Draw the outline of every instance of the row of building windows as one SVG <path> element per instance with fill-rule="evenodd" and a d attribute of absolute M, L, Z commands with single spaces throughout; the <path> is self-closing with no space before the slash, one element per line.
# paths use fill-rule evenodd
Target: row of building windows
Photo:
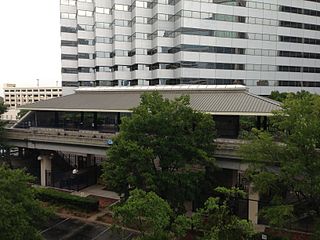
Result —
<path fill-rule="evenodd" d="M 77 30 L 80 31 L 92 31 L 94 30 L 94 26 L 93 25 L 85 24 L 77 24 Z"/>
<path fill-rule="evenodd" d="M 76 4 L 76 0 L 61 0 L 60 3 L 62 5 L 66 5 L 75 6 Z"/>
<path fill-rule="evenodd" d="M 218 85 L 227 85 L 238 84 L 250 86 L 274 86 L 297 87 L 320 87 L 320 82 L 312 81 L 295 81 L 287 80 L 274 81 L 268 80 L 246 79 L 247 80 L 239 79 L 232 79 L 210 78 L 162 78 L 160 79 L 144 79 L 122 80 L 107 80 L 85 81 L 76 82 L 70 81 L 63 81 L 62 84 L 63 87 L 93 86 L 131 86 L 138 85 L 138 81 L 146 83 L 151 86 L 154 85 L 172 85 L 183 84 Z"/>
<path fill-rule="evenodd" d="M 222 0 L 192 0 L 195 1 L 209 3 L 219 4 L 237 6 L 251 8 L 266 10 L 279 11 L 306 15 L 315 16 L 320 16 L 320 11 L 319 11 L 312 9 L 306 9 L 293 7 L 289 6 L 272 4 L 268 3 L 252 1 L 236 0 L 230 0 L 226 1 Z M 319 4 L 320 0 L 305 0 L 307 1 L 318 2 Z M 174 4 L 178 3 L 181 0 L 174 0 Z"/>
<path fill-rule="evenodd" d="M 319 17 L 320 15 L 320 11 L 319 11 L 312 9 L 308 9 L 298 8 L 290 6 L 280 6 L 280 11 L 284 12 L 300 14 L 306 15 L 315 16 Z"/>
<path fill-rule="evenodd" d="M 115 35 L 114 38 L 104 37 L 96 37 L 95 42 L 98 43 L 105 43 L 109 44 L 113 43 L 113 39 L 119 39 L 119 37 L 116 37 L 119 35 Z"/>
<path fill-rule="evenodd" d="M 270 19 L 254 17 L 250 17 L 231 15 L 211 13 L 209 12 L 203 12 L 193 11 L 181 10 L 175 15 L 173 16 L 174 20 L 178 20 L 181 17 L 194 18 L 198 19 L 211 20 L 221 21 L 234 22 L 254 24 L 265 25 L 278 26 L 292 28 L 298 28 L 310 30 L 315 30 L 319 31 L 320 29 L 320 25 L 311 24 L 295 22 L 278 20 L 274 19 Z"/>
<path fill-rule="evenodd" d="M 76 14 L 74 13 L 61 13 L 60 16 L 62 19 L 74 19 L 75 21 L 76 18 Z"/>
<path fill-rule="evenodd" d="M 320 53 L 308 52 L 284 51 L 281 50 L 279 51 L 268 49 L 252 49 L 224 47 L 213 46 L 193 45 L 183 44 L 176 47 L 158 47 L 150 49 L 139 49 L 139 48 L 131 50 L 116 50 L 112 52 L 97 52 L 97 54 L 89 53 L 79 53 L 79 55 L 71 54 L 62 54 L 60 59 L 67 60 L 88 59 L 95 59 L 96 57 L 111 58 L 116 56 L 127 57 L 131 57 L 137 55 L 153 55 L 157 53 L 167 53 L 172 54 L 177 53 L 182 51 L 185 52 L 210 53 L 233 54 L 247 55 L 260 56 L 277 56 L 286 57 L 301 58 L 320 59 Z"/>
<path fill-rule="evenodd" d="M 320 25 L 310 24 L 297 22 L 285 21 L 280 21 L 280 26 L 284 27 L 295 28 L 310 30 L 320 31 Z"/>
<path fill-rule="evenodd" d="M 62 91 L 58 89 L 4 89 L 5 94 L 6 93 L 10 92 L 11 93 L 15 92 L 13 93 L 20 92 L 18 93 L 23 92 L 21 93 L 26 92 L 53 92 Z"/>
<path fill-rule="evenodd" d="M 287 57 L 302 58 L 303 58 L 320 59 L 320 53 L 310 52 L 304 52 L 288 51 L 279 51 L 279 56 Z"/>
<path fill-rule="evenodd" d="M 262 64 L 249 64 L 227 63 L 206 62 L 186 61 L 182 61 L 177 63 L 156 63 L 148 65 L 144 64 L 124 65 L 117 65 L 110 67 L 104 67 L 103 70 L 107 70 L 111 72 L 118 71 L 127 71 L 146 70 L 169 69 L 185 68 L 208 69 L 234 70 L 259 71 L 268 71 L 291 72 L 317 73 L 320 73 L 320 68 L 316 67 L 287 66 L 282 66 Z M 87 67 L 80 67 L 78 68 L 62 68 L 62 73 L 75 74 L 79 72 L 86 73 L 93 73 L 102 70 L 100 67 L 93 68 Z"/>
<path fill-rule="evenodd" d="M 19 98 L 31 98 L 40 96 L 38 94 L 26 95 L 21 95 L 17 94 L 19 95 L 10 95 L 10 99 L 9 96 L 5 96 L 5 98 L 7 98 L 9 100 Z M 40 97 L 58 97 L 58 94 L 41 94 Z"/>
<path fill-rule="evenodd" d="M 303 23 L 298 22 L 286 21 L 279 20 L 254 17 L 237 16 L 235 15 L 219 14 L 207 12 L 190 11 L 184 10 L 180 10 L 177 14 L 173 15 L 165 14 L 156 14 L 153 18 L 141 17 L 134 17 L 131 21 L 127 20 L 115 20 L 111 23 L 96 23 L 96 28 L 104 28 L 111 29 L 115 26 L 130 27 L 135 23 L 146 24 L 152 24 L 159 20 L 164 21 L 175 21 L 180 19 L 180 17 L 192 18 L 199 19 L 220 21 L 235 22 L 253 24 L 265 25 L 286 27 L 291 28 L 299 28 L 309 30 L 313 30 L 320 31 L 320 25 Z M 95 26 L 91 25 L 78 25 L 77 30 L 82 30 L 93 31 Z"/>
<path fill-rule="evenodd" d="M 301 43 L 315 45 L 320 45 L 320 39 L 308 38 L 297 37 L 289 36 L 279 36 L 271 34 L 249 33 L 242 32 L 224 31 L 209 30 L 205 29 L 187 28 L 180 28 L 175 31 L 174 32 L 174 36 L 179 36 L 180 34 L 187 35 L 211 36 L 215 37 L 234 38 L 235 38 L 255 40 L 274 41 L 280 40 L 278 41 L 283 42 Z M 168 36 L 172 36 L 172 33 L 165 33 L 162 37 Z"/>
<path fill-rule="evenodd" d="M 229 1 L 213 0 L 196 0 L 194 1 L 202 2 L 218 4 L 230 5 L 251 8 L 277 11 L 293 13 L 314 16 L 320 16 L 320 11 L 312 9 L 308 9 L 300 8 L 289 6 L 266 3 L 253 1 L 233 0 Z M 158 4 L 175 5 L 181 0 L 172 0 L 144 1 L 136 0 L 131 5 L 115 4 L 111 9 L 98 7 L 95 8 L 95 12 L 105 14 L 111 14 L 112 10 L 125 11 L 132 11 L 136 7 L 141 8 L 145 8 L 149 9 L 153 8 Z M 61 5 L 70 5 L 75 6 L 77 1 L 73 0 L 61 0 Z M 310 0 L 308 1 L 319 2 L 319 0 Z M 88 1 L 92 2 L 92 0 L 81 0 L 84 1 Z M 87 16 L 84 12 L 83 16 Z"/>
<path fill-rule="evenodd" d="M 234 38 L 255 40 L 274 41 L 288 42 L 297 43 L 301 43 L 315 45 L 320 45 L 320 39 L 308 38 L 297 37 L 289 36 L 279 36 L 272 34 L 249 33 L 243 32 L 226 31 L 214 30 L 203 29 L 191 28 L 180 28 L 174 31 L 160 30 L 154 32 L 150 34 L 146 33 L 141 33 L 137 32 L 131 35 L 132 36 L 126 35 L 116 35 L 110 40 L 106 41 L 110 43 L 113 41 L 119 41 L 128 42 L 133 41 L 136 39 L 152 40 L 158 37 L 166 37 L 171 38 L 176 37 L 180 35 L 191 35 L 206 36 L 228 38 Z M 62 32 L 68 31 L 73 29 L 69 27 L 61 27 Z"/>
<path fill-rule="evenodd" d="M 62 40 L 61 41 L 61 46 L 76 47 L 78 46 L 78 42 L 76 41 Z"/>
<path fill-rule="evenodd" d="M 95 40 L 93 39 L 80 39 L 79 37 L 78 42 L 78 44 L 81 45 L 91 45 L 91 46 L 95 45 Z"/>

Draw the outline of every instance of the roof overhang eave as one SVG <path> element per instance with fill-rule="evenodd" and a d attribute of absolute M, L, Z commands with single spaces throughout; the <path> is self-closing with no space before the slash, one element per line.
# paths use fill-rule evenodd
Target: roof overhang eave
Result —
<path fill-rule="evenodd" d="M 123 110 L 115 109 L 71 109 L 51 108 L 28 108 L 20 107 L 19 109 L 27 110 L 32 111 L 52 111 L 71 112 L 113 112 L 128 113 L 133 111 L 131 110 L 127 110 L 121 109 Z M 274 115 L 271 111 L 270 113 L 266 112 L 217 112 L 203 111 L 206 113 L 211 115 L 215 115 L 234 116 L 272 116 Z"/>
<path fill-rule="evenodd" d="M 216 115 L 233 116 L 271 116 L 275 115 L 271 112 L 272 113 L 262 112 L 204 112 L 207 113 L 211 115 Z"/>
<path fill-rule="evenodd" d="M 70 112 L 132 112 L 132 110 L 116 110 L 110 109 L 112 110 L 96 109 L 69 109 L 51 108 L 28 108 L 20 107 L 19 109 L 23 110 L 36 111 L 53 111 Z"/>

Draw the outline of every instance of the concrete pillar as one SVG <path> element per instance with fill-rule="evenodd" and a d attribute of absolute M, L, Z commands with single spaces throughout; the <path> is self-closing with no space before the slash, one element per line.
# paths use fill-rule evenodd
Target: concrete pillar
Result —
<path fill-rule="evenodd" d="M 42 162 L 40 163 L 41 179 L 41 185 L 44 186 L 51 185 L 51 178 L 49 179 L 47 179 L 46 171 L 50 171 L 50 175 L 51 173 L 51 156 L 47 155 L 40 155 L 39 157 L 38 155 L 38 160 Z"/>
<path fill-rule="evenodd" d="M 249 186 L 248 197 L 249 198 L 248 205 L 248 219 L 252 221 L 253 224 L 258 224 L 258 209 L 259 197 L 259 193 L 254 191 L 253 190 L 253 186 L 251 185 Z"/>

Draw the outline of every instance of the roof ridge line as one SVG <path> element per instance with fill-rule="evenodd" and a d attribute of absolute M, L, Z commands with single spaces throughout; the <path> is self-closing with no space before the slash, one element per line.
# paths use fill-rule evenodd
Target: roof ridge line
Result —
<path fill-rule="evenodd" d="M 247 92 L 248 95 L 258 98 L 269 103 L 279 106 L 281 106 L 281 102 L 279 102 L 275 100 L 273 100 L 269 98 L 253 94 L 254 93 Z"/>

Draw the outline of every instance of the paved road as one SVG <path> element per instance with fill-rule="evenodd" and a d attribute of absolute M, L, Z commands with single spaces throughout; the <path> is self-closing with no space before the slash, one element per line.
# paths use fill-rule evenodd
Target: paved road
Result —
<path fill-rule="evenodd" d="M 110 227 L 90 222 L 86 222 L 75 219 L 65 218 L 57 218 L 59 219 L 52 220 L 48 222 L 41 232 L 42 236 L 47 240 L 129 240 L 133 238 L 134 234 L 128 231 L 124 231 L 120 233 L 116 233 L 111 231 Z"/>

